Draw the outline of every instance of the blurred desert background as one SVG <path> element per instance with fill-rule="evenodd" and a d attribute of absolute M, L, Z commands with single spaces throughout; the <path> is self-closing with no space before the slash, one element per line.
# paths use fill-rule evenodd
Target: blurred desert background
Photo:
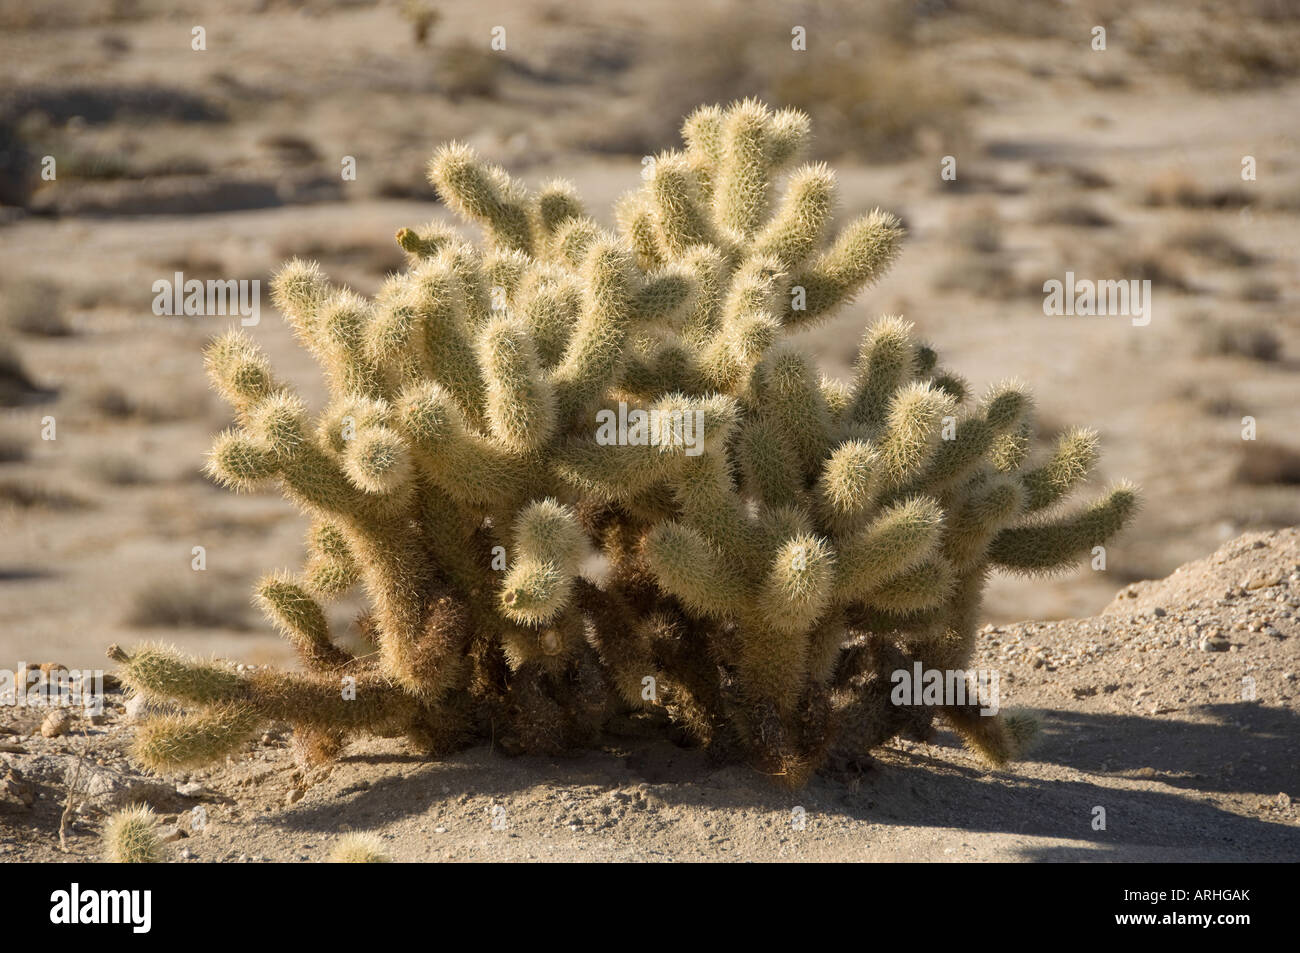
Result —
<path fill-rule="evenodd" d="M 301 564 L 305 522 L 275 494 L 238 497 L 214 486 L 199 472 L 212 435 L 229 421 L 202 374 L 202 345 L 239 318 L 154 316 L 152 283 L 173 276 L 262 281 L 262 323 L 249 330 L 307 396 L 321 396 L 315 369 L 270 305 L 267 282 L 281 261 L 296 255 L 318 259 L 332 277 L 368 294 L 404 262 L 393 232 L 448 215 L 422 174 L 433 147 L 456 137 L 533 184 L 559 174 L 575 181 L 593 214 L 610 225 L 613 200 L 637 184 L 642 157 L 677 145 L 679 120 L 696 105 L 754 95 L 813 115 L 814 155 L 838 168 L 842 220 L 878 205 L 902 216 L 910 235 L 896 269 L 830 324 L 805 335 L 828 374 L 847 374 L 862 328 L 879 313 L 904 314 L 976 388 L 1015 375 L 1034 389 L 1045 434 L 1079 422 L 1100 430 L 1104 454 L 1096 483 L 1128 476 L 1145 487 L 1144 513 L 1107 553 L 1107 567 L 1043 581 L 995 580 L 985 607 L 990 623 L 1095 615 L 1129 582 L 1163 576 L 1243 532 L 1300 524 L 1300 271 L 1300 2 L 1015 2 L 1003 0 L 783 3 L 689 0 L 406 2 L 402 0 L 237 0 L 196 3 L 139 0 L 0 1 L 0 656 L 99 668 L 106 644 L 156 638 L 254 663 L 290 661 L 288 651 L 250 607 L 250 586 L 264 571 Z M 1083 278 L 1152 280 L 1153 320 L 1143 328 L 1122 317 L 1044 317 L 1042 283 L 1069 270 Z M 791 50 L 793 27 L 806 29 L 807 50 Z M 493 27 L 505 27 L 506 50 L 490 49 Z M 191 570 L 194 546 L 205 547 L 206 571 Z M 43 157 L 54 156 L 57 178 L 40 179 Z M 57 440 L 42 440 L 42 418 L 55 418 Z M 1242 440 L 1244 416 L 1256 419 L 1257 440 Z M 941 179 L 944 156 L 956 159 L 956 180 Z M 344 156 L 356 158 L 356 180 L 341 177 Z M 1093 49 L 1093 27 L 1105 27 L 1106 50 Z M 194 27 L 203 27 L 206 50 L 191 49 Z M 344 624 L 357 605 L 333 608 Z"/>

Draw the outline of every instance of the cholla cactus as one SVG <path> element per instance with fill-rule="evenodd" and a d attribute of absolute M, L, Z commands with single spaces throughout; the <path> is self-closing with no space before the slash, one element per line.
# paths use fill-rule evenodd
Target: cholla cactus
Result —
<path fill-rule="evenodd" d="M 149 806 L 139 805 L 117 811 L 108 817 L 103 826 L 102 835 L 106 859 L 115 863 L 159 863 L 165 859 L 164 851 L 156 830 L 156 818 Z"/>
<path fill-rule="evenodd" d="M 391 860 L 381 839 L 376 835 L 368 833 L 349 833 L 338 838 L 329 856 L 329 863 L 389 863 Z"/>
<path fill-rule="evenodd" d="M 370 301 L 331 283 L 315 264 L 293 260 L 274 279 L 275 303 L 327 375 L 332 400 L 315 417 L 243 332 L 217 339 L 206 354 L 213 386 L 234 406 L 239 426 L 217 437 L 208 472 L 237 491 L 275 482 L 312 520 L 304 570 L 268 576 L 256 600 L 301 656 L 304 672 L 241 671 L 153 647 L 114 653 L 130 686 L 188 709 L 142 729 L 137 755 L 154 768 L 186 767 L 233 753 L 269 719 L 292 723 L 304 750 L 328 758 L 354 733 L 404 734 L 433 756 L 491 737 L 504 750 L 559 753 L 594 743 L 609 718 L 636 710 L 725 757 L 741 757 L 793 785 L 829 758 L 850 762 L 904 730 L 926 731 L 936 709 L 890 702 L 890 673 L 903 668 L 962 669 L 973 652 L 981 590 L 991 569 L 1037 575 L 1066 567 L 1117 532 L 1137 505 L 1128 485 L 1073 513 L 1057 506 L 1086 476 L 1097 453 L 1091 431 L 1071 430 L 1041 455 L 1031 455 L 1031 399 L 1017 383 L 995 385 L 979 400 L 897 316 L 868 328 L 851 381 L 826 380 L 788 339 L 828 317 L 886 271 L 904 235 L 894 216 L 875 210 L 830 235 L 835 178 L 823 164 L 791 167 L 809 135 L 807 116 L 749 101 L 697 110 L 684 124 L 685 149 L 656 155 L 641 187 L 618 202 L 616 234 L 587 216 L 571 185 L 554 181 L 533 193 L 459 144 L 438 150 L 428 173 L 448 207 L 484 232 L 479 248 L 442 223 L 397 233 L 410 264 Z M 1031 729 L 1026 721 L 981 716 L 975 703 L 937 709 L 990 762 L 1014 757 Z M 371 606 L 361 622 L 375 649 L 353 655 L 333 638 L 322 604 L 361 585 Z"/>

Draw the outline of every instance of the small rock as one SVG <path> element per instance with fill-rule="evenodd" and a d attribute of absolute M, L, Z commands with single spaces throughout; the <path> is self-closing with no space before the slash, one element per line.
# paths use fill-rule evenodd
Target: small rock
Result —
<path fill-rule="evenodd" d="M 177 841 L 186 837 L 186 833 L 178 826 L 172 825 L 158 829 L 157 835 L 160 841 L 164 843 L 169 843 Z"/>
<path fill-rule="evenodd" d="M 1279 792 L 1276 798 L 1276 802 L 1279 808 L 1285 809 L 1290 807 L 1292 803 L 1290 796 L 1284 792 Z"/>
<path fill-rule="evenodd" d="M 24 780 L 22 773 L 16 769 L 10 768 L 0 775 L 0 811 L 25 811 L 30 810 L 36 798 L 34 787 Z"/>
<path fill-rule="evenodd" d="M 42 736 L 49 738 L 55 738 L 67 733 L 71 723 L 71 717 L 67 711 L 61 708 L 50 710 L 43 720 L 40 729 Z"/>
<path fill-rule="evenodd" d="M 439 826 L 434 829 L 434 833 L 440 834 L 444 834 L 448 832 L 447 828 L 443 826 Z"/>
<path fill-rule="evenodd" d="M 1153 615 L 1157 617 L 1163 617 L 1167 615 L 1167 611 L 1161 607 L 1155 607 L 1153 610 Z"/>
<path fill-rule="evenodd" d="M 1228 650 L 1231 646 L 1229 640 L 1220 636 L 1212 636 L 1201 639 L 1198 646 L 1201 652 L 1223 652 Z"/>
<path fill-rule="evenodd" d="M 194 781 L 178 784 L 176 787 L 177 794 L 189 798 L 198 798 L 207 793 L 207 789 L 201 782 Z"/>
<path fill-rule="evenodd" d="M 1275 572 L 1262 572 L 1252 577 L 1242 584 L 1243 588 L 1250 590 L 1255 590 L 1276 585 L 1281 582 L 1281 574 Z"/>
<path fill-rule="evenodd" d="M 304 795 L 304 791 L 300 788 L 292 788 L 286 796 L 285 801 L 286 805 L 292 805 L 301 800 Z"/>
<path fill-rule="evenodd" d="M 162 783 L 104 766 L 82 764 L 77 784 L 84 796 L 91 800 L 98 801 L 102 807 L 111 808 L 124 807 L 134 803 L 144 802 L 156 807 L 164 807 L 176 798 L 173 788 Z M 75 759 L 69 759 L 65 783 L 71 783 L 73 775 L 77 770 Z"/>

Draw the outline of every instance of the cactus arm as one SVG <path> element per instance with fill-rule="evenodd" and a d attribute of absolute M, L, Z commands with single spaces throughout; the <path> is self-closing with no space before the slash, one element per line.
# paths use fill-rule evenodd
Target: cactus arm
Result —
<path fill-rule="evenodd" d="M 1138 505 L 1136 491 L 1131 485 L 1121 484 L 1100 500 L 1077 512 L 1055 520 L 1004 529 L 996 535 L 989 546 L 989 557 L 999 567 L 1023 573 L 1048 573 L 1064 569 L 1093 548 L 1104 543 L 1123 528 L 1136 511 Z"/>

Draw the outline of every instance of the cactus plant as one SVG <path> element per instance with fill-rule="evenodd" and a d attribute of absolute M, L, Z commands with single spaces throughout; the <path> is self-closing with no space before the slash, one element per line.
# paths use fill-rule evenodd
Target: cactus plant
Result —
<path fill-rule="evenodd" d="M 152 646 L 112 652 L 135 691 L 178 701 L 188 712 L 143 728 L 136 753 L 155 769 L 188 766 L 232 753 L 270 719 L 292 723 L 305 751 L 329 758 L 353 734 L 403 735 L 434 757 L 490 737 L 504 751 L 562 753 L 594 744 L 611 717 L 636 713 L 725 758 L 742 758 L 792 786 L 828 760 L 853 761 L 902 731 L 926 731 L 937 713 L 992 763 L 1015 756 L 1029 734 L 1026 720 L 983 716 L 973 705 L 899 706 L 890 701 L 889 673 L 901 668 L 962 669 L 973 654 L 982 588 L 991 569 L 1038 575 L 1066 567 L 1117 533 L 1138 504 L 1127 483 L 1077 512 L 1061 505 L 1095 463 L 1095 434 L 1076 429 L 1035 455 L 1030 395 L 1017 382 L 998 383 L 977 399 L 900 317 L 885 317 L 866 330 L 851 381 L 827 380 L 792 342 L 880 277 L 897 255 L 904 233 L 897 218 L 877 209 L 831 234 L 835 176 L 824 164 L 793 166 L 810 134 L 806 115 L 749 101 L 697 110 L 684 123 L 685 146 L 647 162 L 643 184 L 617 203 L 615 232 L 589 217 L 570 183 L 553 181 L 532 192 L 458 143 L 439 149 L 428 174 L 446 205 L 483 232 L 478 246 L 442 222 L 397 232 L 410 264 L 370 301 L 331 283 L 315 264 L 294 259 L 275 276 L 273 298 L 300 341 L 322 364 L 331 400 L 315 417 L 243 331 L 216 339 L 205 355 L 213 387 L 232 404 L 239 424 L 216 438 L 207 471 L 237 492 L 275 482 L 311 519 L 304 570 L 271 574 L 257 588 L 257 602 L 302 658 L 302 672 L 244 671 Z M 360 624 L 374 650 L 348 652 L 332 635 L 323 604 L 360 585 L 370 605 Z"/>
<path fill-rule="evenodd" d="M 107 818 L 102 829 L 102 839 L 107 860 L 114 863 L 159 863 L 165 859 L 164 849 L 156 831 L 156 817 L 147 805 L 137 805 L 116 811 Z"/>
<path fill-rule="evenodd" d="M 391 860 L 381 839 L 376 835 L 368 833 L 350 833 L 341 836 L 335 842 L 328 859 L 329 863 L 389 863 Z"/>

